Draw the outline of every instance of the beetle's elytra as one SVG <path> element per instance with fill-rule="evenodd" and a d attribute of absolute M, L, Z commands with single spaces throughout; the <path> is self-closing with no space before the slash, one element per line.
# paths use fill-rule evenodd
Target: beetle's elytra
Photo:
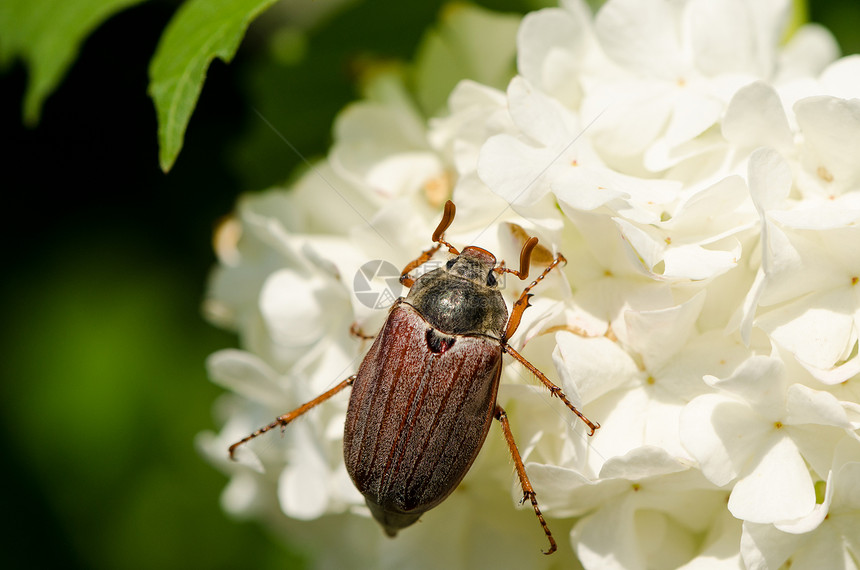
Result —
<path fill-rule="evenodd" d="M 285 425 L 352 384 L 344 432 L 344 457 L 347 470 L 377 521 L 390 537 L 418 520 L 423 513 L 441 503 L 454 490 L 470 468 L 484 442 L 493 418 L 500 421 L 525 497 L 531 503 L 551 546 L 546 555 L 556 551 L 556 544 L 540 510 L 513 437 L 505 411 L 496 402 L 504 352 L 509 354 L 529 369 L 556 396 L 590 428 L 590 436 L 600 427 L 577 410 L 556 385 L 508 345 L 507 340 L 514 334 L 531 297 L 530 290 L 565 258 L 560 255 L 522 292 L 509 317 L 495 274 L 511 273 L 525 280 L 528 276 L 531 252 L 537 244 L 537 238 L 530 238 L 522 248 L 519 271 L 497 266 L 494 255 L 474 245 L 459 252 L 442 237 L 454 219 L 455 205 L 448 200 L 442 220 L 433 235 L 435 245 L 405 267 L 400 281 L 411 288 L 407 296 L 396 301 L 356 374 L 311 401 L 254 432 L 228 448 L 232 458 L 237 447 L 274 428 Z M 455 256 L 444 265 L 413 280 L 408 273 L 429 260 L 443 245 Z"/>

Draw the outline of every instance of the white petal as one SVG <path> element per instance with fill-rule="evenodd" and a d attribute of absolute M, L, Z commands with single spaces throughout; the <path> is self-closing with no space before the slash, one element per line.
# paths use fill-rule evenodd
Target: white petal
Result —
<path fill-rule="evenodd" d="M 642 270 L 651 273 L 662 260 L 667 247 L 664 237 L 656 228 L 634 224 L 622 218 L 613 218 L 631 250 L 630 255 L 631 261 L 638 264 Z"/>
<path fill-rule="evenodd" d="M 810 388 L 801 384 L 794 384 L 788 388 L 786 403 L 785 424 L 812 424 L 841 427 L 847 429 L 851 429 L 851 425 L 844 409 L 841 404 L 832 394 Z"/>
<path fill-rule="evenodd" d="M 706 478 L 718 486 L 725 485 L 738 476 L 749 462 L 753 460 L 773 426 L 766 423 L 745 404 L 717 394 L 706 394 L 693 399 L 682 411 L 680 418 L 680 430 L 682 444 L 698 462 Z"/>
<path fill-rule="evenodd" d="M 540 84 L 543 90 L 552 95 L 570 109 L 580 108 L 583 92 L 580 82 L 582 61 L 571 57 L 570 52 L 560 49 L 553 49 L 548 53 L 543 65 L 543 78 Z"/>
<path fill-rule="evenodd" d="M 745 521 L 743 525 L 743 533 L 741 538 L 740 547 L 744 563 L 748 570 L 767 570 L 781 568 L 793 553 L 798 543 L 797 536 L 779 531 L 771 524 L 758 524 Z"/>
<path fill-rule="evenodd" d="M 579 20 L 576 14 L 568 10 L 550 8 L 527 14 L 523 19 L 518 32 L 518 41 L 517 66 L 520 73 L 534 84 L 555 95 L 570 106 L 574 106 L 579 98 L 579 88 L 571 66 L 579 66 L 584 54 L 583 29 L 586 23 Z M 555 65 L 547 60 L 551 57 L 563 66 Z"/>
<path fill-rule="evenodd" d="M 259 299 L 260 310 L 272 339 L 277 343 L 287 347 L 302 347 L 314 345 L 325 332 L 324 308 L 320 304 L 320 295 L 327 285 L 321 278 L 310 278 L 288 268 L 271 274 L 263 286 Z"/>
<path fill-rule="evenodd" d="M 738 481 L 733 489 L 727 506 L 735 517 L 751 522 L 766 523 L 796 519 L 810 514 L 815 506 L 815 492 L 813 482 L 805 463 L 793 441 L 787 437 L 779 437 L 765 453 L 758 464 L 751 473 Z"/>
<path fill-rule="evenodd" d="M 805 154 L 804 163 L 810 171 L 815 172 L 820 168 L 825 168 L 834 183 L 845 189 L 856 188 L 860 183 L 860 165 L 857 160 L 860 150 L 860 99 L 847 100 L 824 96 L 807 98 L 797 102 L 794 107 L 798 123 L 803 132 L 805 143 Z"/>
<path fill-rule="evenodd" d="M 851 541 L 858 542 L 854 537 L 858 535 L 859 526 L 856 521 L 845 531 L 837 527 L 838 523 L 833 525 L 825 524 L 818 528 L 812 538 L 802 543 L 792 558 L 792 568 L 799 570 L 816 570 L 823 568 L 838 570 L 855 570 L 859 567 L 857 560 L 851 551 Z"/>
<path fill-rule="evenodd" d="M 792 174 L 789 166 L 779 153 L 770 148 L 764 148 L 754 151 L 749 160 L 748 174 L 750 194 L 757 209 L 762 213 L 768 210 L 780 208 L 790 192 L 792 185 Z"/>
<path fill-rule="evenodd" d="M 262 490 L 254 473 L 247 470 L 234 475 L 230 480 L 222 493 L 220 501 L 225 511 L 241 518 L 256 514 L 260 500 L 266 500 L 262 495 Z"/>
<path fill-rule="evenodd" d="M 844 464 L 840 469 L 834 479 L 834 500 L 840 507 L 846 511 L 856 511 L 860 510 L 860 486 L 857 485 L 857 481 L 860 481 L 860 461 L 855 461 Z"/>
<path fill-rule="evenodd" d="M 839 55 L 839 47 L 832 33 L 824 27 L 815 23 L 807 23 L 793 32 L 790 39 L 779 53 L 779 80 L 803 77 L 816 77 L 821 75 L 826 66 L 835 60 Z M 829 88 L 826 93 L 846 98 L 847 97 Z M 820 77 L 823 83 L 824 76 Z"/>
<path fill-rule="evenodd" d="M 796 356 L 800 361 L 820 369 L 829 369 L 845 356 L 849 346 L 856 342 L 854 315 L 854 296 L 852 291 L 846 288 L 835 290 L 802 298 L 797 301 L 766 313 L 756 319 L 756 324 L 771 336 L 773 340 Z"/>
<path fill-rule="evenodd" d="M 656 384 L 686 403 L 702 394 L 712 392 L 703 380 L 704 375 L 714 375 L 720 377 L 730 376 L 737 367 L 749 357 L 749 350 L 733 336 L 727 336 L 717 328 L 700 335 L 691 332 L 689 340 L 673 358 L 662 365 L 655 375 Z"/>
<path fill-rule="evenodd" d="M 577 118 L 556 100 L 538 91 L 523 77 L 518 76 L 511 80 L 507 90 L 509 110 L 514 122 L 527 137 L 547 147 L 562 149 L 570 143 L 579 135 L 580 127 Z"/>
<path fill-rule="evenodd" d="M 828 282 L 828 278 L 817 275 L 817 271 L 810 271 L 812 263 L 817 270 L 822 265 L 821 261 L 815 261 L 816 250 L 814 245 L 806 247 L 802 244 L 803 254 L 798 248 L 796 235 L 789 236 L 783 228 L 766 218 L 762 228 L 763 246 L 762 268 L 766 275 L 765 286 L 760 295 L 758 303 L 762 306 L 769 306 L 789 300 L 809 292 Z"/>
<path fill-rule="evenodd" d="M 273 191 L 254 196 L 253 201 L 261 200 L 268 195 L 272 197 L 263 203 L 257 203 L 255 208 L 260 214 L 277 218 L 290 232 L 301 233 L 345 235 L 351 227 L 365 219 L 370 219 L 377 208 L 377 196 L 366 192 L 365 184 L 354 184 L 339 176 L 328 160 L 313 165 L 309 172 L 300 178 L 292 189 L 278 200 L 278 191 Z M 315 207 L 322 202 L 326 204 L 325 208 Z"/>
<path fill-rule="evenodd" d="M 693 0 L 689 3 L 687 12 L 690 22 L 690 30 L 697 67 L 707 75 L 717 75 L 733 72 L 760 74 L 763 70 L 758 69 L 755 51 L 761 47 L 755 44 L 762 40 L 757 36 L 747 3 L 736 0 L 726 0 L 716 3 L 705 0 Z"/>
<path fill-rule="evenodd" d="M 328 486 L 328 477 L 329 469 L 319 450 L 314 444 L 315 438 L 309 433 L 303 434 L 298 432 L 307 430 L 308 426 L 298 423 L 290 426 L 294 432 L 292 440 L 296 446 L 288 453 L 292 461 L 280 473 L 278 485 L 278 496 L 281 508 L 286 515 L 303 520 L 308 520 L 318 518 L 327 511 L 330 497 Z"/>
<path fill-rule="evenodd" d="M 742 526 L 740 522 L 724 510 L 722 514 L 710 528 L 704 540 L 704 544 L 698 555 L 692 560 L 678 570 L 736 570 L 741 567 L 741 560 L 738 545 L 740 541 Z"/>
<path fill-rule="evenodd" d="M 561 170 L 558 175 L 552 183 L 551 187 L 558 200 L 565 206 L 576 209 L 586 211 L 594 210 L 614 200 L 629 198 L 628 194 L 611 182 L 613 177 L 611 171 L 603 171 L 583 166 Z"/>
<path fill-rule="evenodd" d="M 580 516 L 604 504 L 617 495 L 629 489 L 629 485 L 621 482 L 603 481 L 591 481 L 574 470 L 547 464 L 529 462 L 526 467 L 530 479 L 534 488 L 540 491 L 539 499 L 542 510 L 556 517 Z"/>
<path fill-rule="evenodd" d="M 848 233 L 856 230 L 856 226 L 860 220 L 860 208 L 847 203 L 847 199 L 855 195 L 842 195 L 836 199 L 821 203 L 800 203 L 796 209 L 769 212 L 770 218 L 784 227 L 802 230 L 806 229 L 817 230 L 832 230 L 817 237 L 824 238 L 829 235 L 841 232 Z M 857 236 L 853 236 L 846 240 L 840 237 L 841 244 L 835 244 L 840 250 L 855 253 L 855 248 L 845 248 L 844 244 L 856 242 Z"/>
<path fill-rule="evenodd" d="M 584 338 L 571 333 L 561 332 L 556 334 L 557 347 L 553 353 L 553 360 L 565 386 L 575 387 L 586 404 L 636 377 L 639 374 L 635 364 L 626 353 L 615 343 L 605 337 L 593 338 Z"/>
<path fill-rule="evenodd" d="M 648 478 L 682 472 L 689 468 L 660 448 L 651 446 L 643 446 L 635 449 L 623 456 L 609 458 L 600 472 L 600 479 L 607 479 L 612 478 L 632 481 L 640 481 Z"/>
<path fill-rule="evenodd" d="M 732 394 L 748 403 L 760 417 L 775 420 L 781 419 L 784 414 L 785 391 L 787 387 L 785 376 L 785 365 L 779 358 L 760 355 L 756 355 L 749 358 L 738 367 L 730 377 L 711 381 L 707 377 L 705 380 L 714 387 Z"/>
<path fill-rule="evenodd" d="M 727 272 L 737 266 L 742 252 L 742 246 L 737 240 L 732 239 L 727 243 L 731 244 L 730 249 L 726 250 L 705 248 L 695 244 L 683 245 L 668 247 L 663 257 L 664 267 L 662 275 L 667 278 L 671 278 L 695 280 L 705 280 L 712 279 Z"/>
<path fill-rule="evenodd" d="M 700 313 L 705 300 L 705 292 L 701 291 L 686 302 L 664 309 L 644 311 L 625 311 L 624 317 L 628 330 L 628 343 L 632 349 L 640 354 L 647 369 L 654 372 L 678 352 L 692 336 L 696 320 Z"/>
<path fill-rule="evenodd" d="M 209 356 L 206 363 L 210 379 L 215 383 L 255 402 L 269 406 L 276 406 L 284 400 L 284 395 L 277 383 L 277 375 L 268 365 L 255 355 L 244 351 L 228 349 L 219 351 Z"/>
<path fill-rule="evenodd" d="M 738 145 L 750 147 L 767 146 L 782 150 L 789 150 L 793 142 L 793 137 L 779 96 L 774 88 L 765 82 L 757 81 L 742 88 L 734 96 L 730 102 L 722 122 L 722 134 L 731 142 Z"/>
<path fill-rule="evenodd" d="M 683 196 L 672 218 L 660 225 L 674 234 L 680 234 L 685 242 L 709 243 L 742 230 L 745 225 L 758 221 L 757 217 L 750 207 L 750 194 L 745 181 L 741 176 L 731 174 L 702 190 Z"/>
<path fill-rule="evenodd" d="M 695 138 L 717 123 L 724 109 L 724 103 L 711 94 L 697 92 L 691 89 L 681 89 L 679 93 L 675 96 L 671 120 L 666 128 L 665 139 L 670 146 L 675 146 Z"/>
<path fill-rule="evenodd" d="M 373 165 L 380 159 L 405 151 L 426 149 L 425 125 L 417 113 L 405 106 L 389 105 L 373 102 L 361 102 L 347 107 L 338 115 L 335 125 L 335 144 L 330 154 L 330 159 L 333 166 L 341 175 L 360 177 L 367 167 Z M 373 133 L 373 144 L 368 144 L 368 133 Z"/>
<path fill-rule="evenodd" d="M 640 510 L 636 513 L 635 520 L 636 528 L 642 550 L 647 558 L 648 567 L 655 568 L 676 568 L 695 556 L 698 545 L 698 537 L 689 529 L 684 527 L 675 519 L 669 515 L 657 510 Z M 695 504 L 694 500 L 690 501 L 689 505 Z"/>
<path fill-rule="evenodd" d="M 380 158 L 364 172 L 364 179 L 377 193 L 390 198 L 396 197 L 419 189 L 429 180 L 439 175 L 444 168 L 436 154 L 428 152 L 404 152 Z"/>
<path fill-rule="evenodd" d="M 653 389 L 641 380 L 638 385 L 633 385 L 612 392 L 590 404 L 586 409 L 590 418 L 598 420 L 602 426 L 593 439 L 589 450 L 593 452 L 589 463 L 595 470 L 599 470 L 606 457 L 622 456 L 644 446 L 656 447 L 676 458 L 688 460 L 693 459 L 681 444 L 679 434 L 679 417 L 683 407 L 683 401 L 658 389 Z"/>
<path fill-rule="evenodd" d="M 744 300 L 739 314 L 740 318 L 740 322 L 738 326 L 743 341 L 748 347 L 751 341 L 753 323 L 758 305 L 766 284 L 766 275 L 760 266 Z"/>
<path fill-rule="evenodd" d="M 583 116 L 596 116 L 587 131 L 597 150 L 611 158 L 633 156 L 642 153 L 663 131 L 671 118 L 673 107 L 673 89 L 661 82 L 638 79 L 596 88 L 588 94 L 583 104 Z"/>
<path fill-rule="evenodd" d="M 860 98 L 860 63 L 860 55 L 854 54 L 845 57 L 834 62 L 823 71 L 821 75 L 820 80 L 826 91 L 830 95 L 844 99 Z"/>
<path fill-rule="evenodd" d="M 549 190 L 544 174 L 551 165 L 552 158 L 545 149 L 528 145 L 509 135 L 497 135 L 490 138 L 482 147 L 477 167 L 478 176 L 490 189 L 509 203 L 527 205 L 539 201 Z"/>
<path fill-rule="evenodd" d="M 790 521 L 778 522 L 774 525 L 779 531 L 795 534 L 802 534 L 810 532 L 816 529 L 825 519 L 827 515 L 832 501 L 833 491 L 833 474 L 832 471 L 828 473 L 824 502 L 820 504 L 816 504 L 812 512 L 805 516 L 795 520 Z"/>
<path fill-rule="evenodd" d="M 784 428 L 800 451 L 811 471 L 819 478 L 824 476 L 834 466 L 834 455 L 838 445 L 845 437 L 843 429 L 814 424 L 791 424 Z"/>
<path fill-rule="evenodd" d="M 676 4 L 653 0 L 614 0 L 603 5 L 595 19 L 595 30 L 598 38 L 607 55 L 618 63 L 632 70 L 671 80 L 678 78 L 684 66 L 681 60 L 683 56 L 678 44 L 679 30 L 679 8 Z"/>
<path fill-rule="evenodd" d="M 754 55 L 758 62 L 757 68 L 762 75 L 767 75 L 773 72 L 777 48 L 783 40 L 792 15 L 792 0 L 764 0 L 752 3 L 739 0 L 750 13 L 756 42 Z"/>
<path fill-rule="evenodd" d="M 571 540 L 578 556 L 584 567 L 590 569 L 621 570 L 637 570 L 646 568 L 646 561 L 641 551 L 634 522 L 634 510 L 630 499 L 618 501 L 613 501 L 593 514 L 578 521 L 571 534 Z"/>

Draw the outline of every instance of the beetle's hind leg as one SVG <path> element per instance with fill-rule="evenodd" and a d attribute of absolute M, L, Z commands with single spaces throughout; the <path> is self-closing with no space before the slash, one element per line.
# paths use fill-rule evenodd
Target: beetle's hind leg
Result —
<path fill-rule="evenodd" d="M 557 550 L 557 545 L 537 503 L 536 494 L 529 480 L 521 457 L 514 439 L 505 410 L 498 403 L 495 408 L 494 418 L 499 421 L 501 426 L 512 457 L 514 462 L 516 471 L 523 491 L 523 503 L 527 500 L 532 504 L 535 513 L 541 525 L 550 544 L 549 551 L 543 551 L 544 554 L 551 554 Z"/>
<path fill-rule="evenodd" d="M 236 459 L 234 458 L 236 448 L 261 435 L 269 431 L 278 427 L 285 427 L 292 421 L 305 413 L 353 384 L 358 375 L 352 375 L 331 389 L 310 401 L 292 411 L 278 417 L 271 423 L 258 429 L 252 433 L 229 447 L 228 452 L 231 459 Z"/>

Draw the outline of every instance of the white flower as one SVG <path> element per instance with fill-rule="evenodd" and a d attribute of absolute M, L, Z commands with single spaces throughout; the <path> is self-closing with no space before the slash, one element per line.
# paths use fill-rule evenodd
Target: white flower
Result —
<path fill-rule="evenodd" d="M 782 567 L 788 563 L 793 568 L 807 569 L 822 568 L 844 569 L 855 568 L 857 558 L 860 553 L 860 500 L 857 483 L 860 478 L 860 444 L 855 440 L 847 438 L 840 443 L 835 462 L 826 482 L 824 497 L 811 514 L 793 525 L 771 525 L 744 523 L 741 547 L 744 561 L 747 567 L 754 570 Z"/>
<path fill-rule="evenodd" d="M 656 157 L 676 152 L 684 145 L 692 142 L 717 123 L 732 93 L 745 84 L 757 78 L 769 78 L 774 74 L 778 42 L 788 15 L 789 1 L 782 1 L 752 4 L 738 0 L 716 4 L 705 1 L 668 3 L 657 0 L 639 1 L 623 0 L 608 3 L 597 16 L 595 23 L 596 34 L 602 50 L 620 69 L 611 80 L 598 80 L 584 103 L 585 113 L 590 115 L 605 107 L 607 119 L 596 123 L 595 142 L 610 156 L 626 157 L 649 153 L 646 163 L 652 169 L 665 162 Z"/>
<path fill-rule="evenodd" d="M 710 376 L 704 380 L 719 391 L 694 398 L 681 414 L 681 438 L 684 445 L 698 461 L 705 476 L 717 486 L 734 483 L 727 507 L 735 517 L 754 523 L 773 523 L 801 518 L 811 513 L 815 505 L 814 480 L 809 470 L 822 474 L 829 467 L 837 443 L 851 426 L 843 408 L 833 395 L 798 384 L 789 384 L 782 361 L 777 358 L 755 355 L 748 359 L 729 377 L 720 379 Z"/>
<path fill-rule="evenodd" d="M 556 365 L 568 391 L 578 393 L 590 414 L 600 418 L 602 429 L 581 453 L 588 458 L 589 473 L 598 472 L 606 458 L 623 455 L 643 445 L 658 446 L 678 458 L 693 459 L 682 445 L 679 417 L 686 403 L 708 390 L 701 380 L 704 375 L 724 370 L 731 370 L 747 356 L 748 352 L 739 342 L 733 341 L 716 331 L 701 336 L 692 334 L 692 328 L 701 306 L 702 297 L 698 296 L 686 304 L 666 309 L 643 311 L 627 310 L 624 314 L 630 347 L 627 351 L 607 338 L 584 338 L 568 333 L 557 333 Z"/>
<path fill-rule="evenodd" d="M 790 2 L 609 0 L 594 17 L 580 0 L 565 0 L 561 6 L 526 15 L 517 35 L 518 72 L 504 90 L 464 80 L 450 94 L 446 111 L 428 121 L 398 78 L 382 74 L 367 88 L 368 98 L 349 106 L 337 119 L 333 150 L 290 188 L 244 198 L 215 236 L 219 265 L 213 273 L 204 310 L 213 321 L 238 331 L 242 350 L 223 350 L 208 360 L 212 380 L 230 391 L 216 405 L 221 433 L 200 435 L 199 447 L 231 479 L 222 501 L 231 514 L 264 520 L 277 533 L 305 546 L 317 567 L 568 567 L 580 563 L 586 568 L 704 568 L 850 567 L 860 552 L 860 503 L 853 483 L 860 474 L 860 248 L 860 56 L 836 59 L 835 42 L 824 28 L 806 25 L 780 44 Z M 519 364 L 505 363 L 499 393 L 541 506 L 561 548 L 552 558 L 538 555 L 545 539 L 529 508 L 510 508 L 523 497 L 498 428 L 493 428 L 478 460 L 458 491 L 393 541 L 383 537 L 345 472 L 341 447 L 347 392 L 334 397 L 286 428 L 238 449 L 238 462 L 227 461 L 227 446 L 354 374 L 368 344 L 348 334 L 352 323 L 373 335 L 387 315 L 363 303 L 353 281 L 365 262 L 384 259 L 399 269 L 427 248 L 445 199 L 457 204 L 457 217 L 445 238 L 459 247 L 478 244 L 515 266 L 527 235 L 539 236 L 532 276 L 561 251 L 569 262 L 543 280 L 510 345 L 561 386 L 571 401 L 602 427 L 593 436 Z M 490 54 L 459 26 L 469 64 L 489 58 L 479 77 L 497 77 L 510 50 Z M 503 45 L 511 23 L 488 19 L 492 46 Z M 502 290 L 509 306 L 526 284 L 510 276 Z M 415 72 L 429 86 L 430 67 Z"/>
<path fill-rule="evenodd" d="M 539 464 L 527 464 L 535 483 L 546 489 L 544 502 L 549 509 L 559 509 L 566 514 L 579 515 L 586 513 L 574 526 L 571 538 L 580 560 L 586 568 L 623 569 L 654 568 L 677 568 L 697 555 L 700 544 L 697 535 L 707 530 L 720 515 L 726 494 L 714 488 L 695 470 L 673 458 L 661 448 L 644 446 L 608 460 L 601 470 L 598 481 L 590 481 L 571 469 Z"/>
<path fill-rule="evenodd" d="M 747 334 L 755 306 L 759 307 L 755 321 L 774 341 L 789 351 L 821 381 L 831 384 L 841 382 L 860 372 L 860 362 L 856 350 L 860 328 L 860 253 L 854 245 L 860 241 L 860 207 L 852 207 L 860 192 L 847 195 L 836 205 L 812 199 L 789 209 L 787 202 L 792 182 L 790 169 L 776 152 L 764 149 L 755 152 L 750 160 L 751 193 L 762 218 L 762 264 L 759 277 L 750 294 L 750 304 L 747 308 Z"/>

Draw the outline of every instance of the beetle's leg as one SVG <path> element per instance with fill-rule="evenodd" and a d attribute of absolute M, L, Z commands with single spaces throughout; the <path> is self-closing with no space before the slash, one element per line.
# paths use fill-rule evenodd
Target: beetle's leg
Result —
<path fill-rule="evenodd" d="M 504 335 L 503 340 L 505 342 L 513 336 L 519 325 L 525 309 L 529 307 L 530 290 L 543 280 L 550 271 L 562 262 L 566 263 L 566 259 L 559 253 L 557 256 L 536 279 L 525 288 L 519 298 L 514 304 Z M 528 244 L 528 242 L 523 249 L 524 253 Z M 526 271 L 528 268 L 528 261 L 526 261 Z M 517 273 L 509 270 L 505 270 L 510 272 Z"/>
<path fill-rule="evenodd" d="M 415 279 L 409 276 L 409 273 L 414 269 L 429 261 L 436 252 L 440 249 L 442 244 L 440 243 L 423 252 L 420 256 L 409 263 L 403 270 L 400 277 L 400 283 L 405 286 L 411 288 L 414 283 Z"/>
<path fill-rule="evenodd" d="M 536 499 L 536 494 L 532 487 L 525 470 L 523 462 L 514 439 L 505 410 L 498 403 L 495 408 L 494 418 L 499 421 L 515 465 L 516 470 L 523 492 L 523 502 L 530 501 L 550 544 L 550 549 L 542 552 L 545 554 L 551 554 L 556 551 L 557 547 L 556 543 L 548 526 L 541 512 Z"/>
<path fill-rule="evenodd" d="M 600 428 L 600 424 L 590 420 L 575 407 L 566 397 L 561 388 L 548 379 L 543 373 L 509 345 L 505 344 L 502 349 L 517 360 L 537 377 L 550 391 L 553 396 L 557 397 L 575 414 L 590 428 L 589 436 L 593 435 L 596 430 Z"/>
<path fill-rule="evenodd" d="M 567 398 L 559 386 L 550 381 L 545 375 L 509 345 L 506 341 L 516 332 L 525 309 L 529 307 L 530 290 L 538 284 L 554 267 L 567 260 L 559 253 L 550 265 L 531 283 L 524 289 L 521 295 L 514 305 L 502 341 L 503 350 L 507 352 L 527 368 L 550 390 L 551 394 L 557 397 L 590 428 L 590 437 L 601 425 L 590 420 L 575 407 Z M 527 271 L 528 263 L 525 252 L 532 240 L 523 247 L 523 254 L 521 258 L 521 268 L 524 263 Z M 528 249 L 529 254 L 534 246 Z M 537 241 L 533 238 L 535 246 Z"/>
<path fill-rule="evenodd" d="M 371 340 L 375 338 L 375 335 L 369 335 L 365 334 L 357 322 L 353 322 L 350 328 L 350 334 L 353 336 L 363 340 Z"/>
<path fill-rule="evenodd" d="M 273 429 L 286 426 L 295 419 L 353 384 L 357 375 L 352 375 L 331 389 L 310 401 L 292 411 L 278 417 L 271 423 L 258 429 L 252 433 L 229 447 L 228 451 L 231 459 L 235 459 L 234 455 L 237 447 Z"/>
<path fill-rule="evenodd" d="M 456 209 L 452 201 L 448 200 L 445 204 L 442 219 L 433 234 L 431 239 L 437 244 L 425 251 L 417 258 L 409 263 L 403 270 L 400 277 L 400 283 L 407 287 L 411 287 L 414 283 L 414 279 L 409 276 L 409 272 L 430 260 L 432 257 L 443 245 L 447 247 L 449 252 L 455 255 L 459 254 L 458 250 L 449 243 L 444 240 L 444 232 L 451 224 L 454 218 Z"/>

